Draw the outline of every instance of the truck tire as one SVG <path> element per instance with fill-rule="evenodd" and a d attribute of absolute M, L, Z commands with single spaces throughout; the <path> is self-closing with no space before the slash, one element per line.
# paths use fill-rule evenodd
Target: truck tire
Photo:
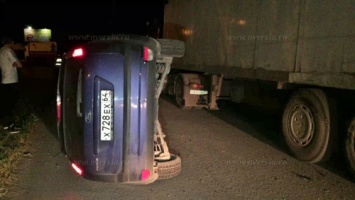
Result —
<path fill-rule="evenodd" d="M 346 161 L 350 172 L 355 178 L 355 118 L 353 118 L 348 128 L 348 132 L 345 139 Z"/>
<path fill-rule="evenodd" d="M 311 163 L 317 163 L 325 161 L 329 158 L 332 150 L 336 134 L 334 131 L 337 127 L 335 106 L 330 103 L 330 100 L 322 90 L 318 89 L 300 89 L 292 95 L 284 110 L 282 118 L 282 126 L 284 138 L 287 145 L 293 156 L 300 160 Z"/>
<path fill-rule="evenodd" d="M 183 79 L 181 75 L 177 75 L 175 79 L 174 87 L 174 91 L 175 101 L 176 105 L 180 108 L 184 108 L 185 107 L 184 92 L 184 83 Z"/>
<path fill-rule="evenodd" d="M 172 154 L 171 153 L 171 157 L 169 160 L 165 161 L 158 161 L 158 165 L 157 163 L 158 168 L 158 172 L 159 178 L 157 179 L 169 179 L 175 177 L 179 175 L 181 171 L 181 159 L 179 156 Z"/>
<path fill-rule="evenodd" d="M 163 56 L 176 57 L 183 57 L 185 50 L 185 45 L 183 41 L 170 39 L 158 39 L 159 44 L 160 42 L 161 48 L 161 53 L 159 53 Z"/>

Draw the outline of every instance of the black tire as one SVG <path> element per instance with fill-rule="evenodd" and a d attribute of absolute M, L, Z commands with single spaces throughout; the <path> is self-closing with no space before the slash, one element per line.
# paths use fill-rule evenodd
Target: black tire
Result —
<path fill-rule="evenodd" d="M 184 92 L 184 83 L 183 79 L 181 75 L 177 75 L 175 81 L 174 91 L 175 101 L 176 105 L 180 108 L 184 108 L 185 107 Z"/>
<path fill-rule="evenodd" d="M 181 57 L 184 55 L 185 51 L 185 45 L 183 41 L 170 39 L 158 39 L 159 42 L 161 46 L 161 55 L 165 56 L 176 57 Z"/>
<path fill-rule="evenodd" d="M 318 89 L 302 89 L 295 92 L 285 107 L 282 119 L 282 124 L 284 139 L 290 151 L 297 159 L 311 163 L 317 163 L 325 161 L 329 158 L 333 149 L 337 126 L 335 106 L 330 104 L 330 100 L 322 90 Z"/>
<path fill-rule="evenodd" d="M 348 128 L 348 132 L 345 139 L 346 161 L 349 169 L 349 170 L 353 177 L 355 178 L 355 118 L 353 118 Z"/>
<path fill-rule="evenodd" d="M 165 161 L 158 161 L 158 165 L 157 163 L 158 168 L 158 172 L 159 178 L 157 179 L 169 179 L 175 177 L 179 175 L 181 171 L 181 159 L 179 156 L 172 154 L 171 153 L 171 157 L 169 160 Z"/>

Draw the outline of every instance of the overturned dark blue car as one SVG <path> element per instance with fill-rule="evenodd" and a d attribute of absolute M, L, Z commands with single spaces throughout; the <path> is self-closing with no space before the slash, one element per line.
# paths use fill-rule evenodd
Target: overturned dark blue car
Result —
<path fill-rule="evenodd" d="M 164 82 L 165 76 L 169 72 L 172 59 L 183 55 L 184 46 L 182 42 L 173 40 L 157 40 L 149 37 L 133 35 L 113 35 L 112 38 L 88 42 L 64 54 L 60 68 L 57 89 L 57 122 L 58 138 L 61 150 L 68 158 L 73 169 L 79 174 L 88 179 L 109 182 L 116 182 L 138 184 L 146 184 L 151 183 L 160 178 L 164 179 L 173 177 L 179 174 L 181 170 L 181 159 L 176 155 L 170 153 L 158 120 L 158 101 Z"/>

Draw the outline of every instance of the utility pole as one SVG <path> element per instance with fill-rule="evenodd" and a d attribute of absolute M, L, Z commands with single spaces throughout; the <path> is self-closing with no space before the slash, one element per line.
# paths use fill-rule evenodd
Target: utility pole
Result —
<path fill-rule="evenodd" d="M 0 0 L 0 23 L 1 25 L 2 23 L 3 27 L 0 31 L 0 38 L 1 38 L 6 34 L 4 34 L 6 25 L 3 24 L 5 24 L 5 8 L 6 4 L 5 0 Z"/>
<path fill-rule="evenodd" d="M 116 1 L 114 0 L 112 0 L 112 17 L 115 17 L 116 15 Z"/>
<path fill-rule="evenodd" d="M 5 20 L 4 19 L 5 15 L 4 11 L 5 13 L 5 2 L 6 4 L 5 0 L 0 0 L 0 10 L 1 14 L 0 18 L 1 16 L 0 20 L 2 21 L 0 21 L 2 24 Z"/>
<path fill-rule="evenodd" d="M 110 22 L 111 27 L 110 28 L 111 32 L 113 33 L 117 30 L 114 30 L 115 28 L 116 10 L 116 1 L 114 0 L 112 0 L 111 4 L 112 10 Z"/>

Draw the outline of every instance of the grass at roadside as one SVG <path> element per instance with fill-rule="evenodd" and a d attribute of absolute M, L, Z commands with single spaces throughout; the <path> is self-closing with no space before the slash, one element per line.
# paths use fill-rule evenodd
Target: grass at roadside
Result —
<path fill-rule="evenodd" d="M 2 131 L 3 127 L 0 124 L 0 198 L 7 193 L 6 187 L 10 184 L 13 179 L 13 170 L 15 166 L 16 162 L 23 154 L 22 149 L 26 143 L 26 141 L 32 128 L 38 119 L 35 109 L 29 101 L 24 99 L 21 99 L 18 104 L 15 112 L 16 114 L 16 123 L 21 129 L 20 133 L 12 134 L 8 132 Z"/>

